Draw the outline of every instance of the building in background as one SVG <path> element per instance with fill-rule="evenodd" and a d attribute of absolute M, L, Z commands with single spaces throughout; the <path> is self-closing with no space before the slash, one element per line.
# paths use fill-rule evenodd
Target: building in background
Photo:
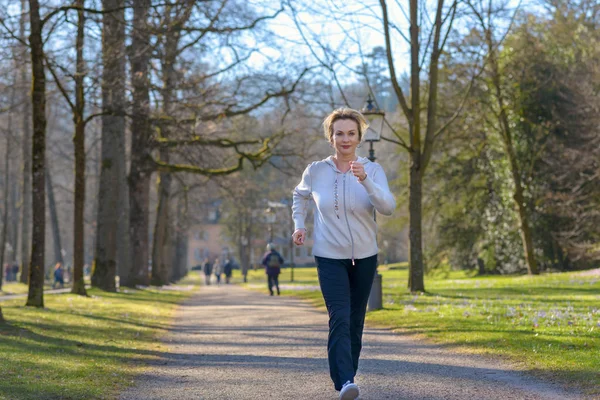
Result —
<path fill-rule="evenodd" d="M 309 266 L 314 265 L 314 259 L 311 254 L 313 241 L 310 229 L 304 246 L 294 246 L 291 240 L 293 229 L 290 206 L 284 203 L 265 201 L 265 207 L 256 210 L 257 223 L 261 225 L 254 237 L 244 238 L 243 245 L 250 247 L 249 252 L 248 268 L 253 269 L 261 268 L 260 264 L 268 241 L 272 242 L 285 260 L 288 267 L 293 261 L 295 266 Z M 201 210 L 200 215 L 196 215 L 197 223 L 191 225 L 188 231 L 188 240 L 187 253 L 189 268 L 202 264 L 207 257 L 212 263 L 216 257 L 223 259 L 228 258 L 234 260 L 235 264 L 240 265 L 238 244 L 232 242 L 226 235 L 226 227 L 222 218 L 221 201 L 215 201 Z"/>

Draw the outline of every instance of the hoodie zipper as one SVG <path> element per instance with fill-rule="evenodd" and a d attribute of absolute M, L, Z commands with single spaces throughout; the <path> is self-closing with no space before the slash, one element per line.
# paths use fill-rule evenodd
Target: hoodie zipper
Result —
<path fill-rule="evenodd" d="M 350 228 L 349 221 L 347 216 L 346 205 L 346 178 L 347 172 L 343 174 L 343 190 L 344 212 L 344 217 L 345 215 L 346 222 L 350 236 L 352 248 L 352 263 L 353 267 L 355 265 L 354 254 L 354 244 L 352 232 Z"/>

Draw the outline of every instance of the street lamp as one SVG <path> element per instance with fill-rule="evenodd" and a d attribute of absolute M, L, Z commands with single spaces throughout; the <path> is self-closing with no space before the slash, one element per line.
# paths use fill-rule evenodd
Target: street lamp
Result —
<path fill-rule="evenodd" d="M 369 127 L 364 135 L 364 140 L 369 142 L 369 155 L 368 159 L 372 162 L 376 160 L 374 152 L 373 143 L 380 141 L 384 122 L 385 112 L 381 110 L 374 104 L 374 100 L 370 92 L 369 94 L 366 103 L 361 111 L 369 123 Z M 382 309 L 382 276 L 376 271 L 372 287 L 368 302 L 368 309 L 372 310 Z M 373 216 L 376 220 L 376 211 Z"/>
<path fill-rule="evenodd" d="M 269 243 L 273 243 L 273 224 L 275 223 L 276 219 L 276 214 L 274 209 L 270 206 L 265 210 L 266 219 L 265 217 L 267 223 L 269 224 Z"/>
<path fill-rule="evenodd" d="M 369 127 L 364 135 L 364 140 L 369 143 L 369 155 L 368 159 L 372 162 L 376 160 L 374 153 L 373 143 L 380 141 L 384 123 L 385 112 L 381 110 L 374 104 L 374 100 L 371 94 L 369 93 L 366 103 L 361 111 L 369 123 Z"/>

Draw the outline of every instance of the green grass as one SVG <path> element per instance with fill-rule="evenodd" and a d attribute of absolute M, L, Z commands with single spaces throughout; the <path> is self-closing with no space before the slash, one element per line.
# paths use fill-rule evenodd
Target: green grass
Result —
<path fill-rule="evenodd" d="M 9 282 L 11 283 L 4 282 L 2 286 L 2 290 L 0 290 L 0 295 L 4 296 L 5 295 L 28 294 L 28 285 L 23 283 L 15 282 Z M 52 289 L 51 284 L 45 284 L 44 287 L 46 291 Z M 67 285 L 64 286 L 67 287 Z"/>
<path fill-rule="evenodd" d="M 45 296 L 45 309 L 23 307 L 24 299 L 0 302 L 7 323 L 0 326 L 0 399 L 96 399 L 113 398 L 143 370 L 145 362 L 160 357 L 166 349 L 157 339 L 169 328 L 176 305 L 196 291 L 199 280 L 197 273 L 175 287 L 166 289 L 127 290 L 120 293 L 107 293 L 93 289 L 88 291 L 88 298 L 67 294 Z"/>
<path fill-rule="evenodd" d="M 28 293 L 28 285 L 18 282 L 8 282 L 4 281 L 2 287 L 0 291 L 0 296 L 26 294 Z M 46 280 L 44 286 L 45 291 L 54 289 L 52 287 L 53 281 L 49 280 Z M 72 284 L 68 281 L 64 284 L 63 288 L 71 288 Z M 88 285 L 90 284 L 90 277 L 86 276 L 84 279 L 85 284 Z M 58 286 L 56 289 L 60 289 Z"/>
<path fill-rule="evenodd" d="M 407 290 L 407 264 L 380 266 L 382 276 L 384 309 L 367 313 L 367 321 L 376 325 L 416 334 L 460 351 L 490 354 L 510 360 L 517 368 L 530 371 L 545 377 L 558 380 L 567 385 L 580 388 L 592 395 L 600 394 L 600 276 L 586 276 L 576 273 L 557 273 L 534 276 L 512 276 L 472 277 L 462 271 L 454 271 L 444 275 L 427 276 L 425 280 L 427 294 L 413 295 Z M 318 307 L 324 307 L 320 291 L 309 287 L 318 285 L 315 268 L 295 269 L 295 283 L 299 290 L 284 290 L 283 294 L 294 294 L 310 300 Z M 250 282 L 252 287 L 265 280 L 263 271 L 251 273 Z M 280 284 L 289 285 L 290 269 L 284 269 L 280 278 Z M 259 289 L 266 293 L 266 287 Z"/>
<path fill-rule="evenodd" d="M 585 390 L 591 395 L 600 394 L 600 277 L 567 273 L 512 277 L 471 277 L 462 272 L 426 277 L 426 295 L 412 295 L 406 290 L 407 270 L 405 263 L 379 267 L 383 277 L 384 309 L 368 313 L 367 319 L 372 324 L 419 335 L 457 350 L 489 354 L 512 361 L 516 366 Z M 0 399 L 94 399 L 113 398 L 145 368 L 145 362 L 162 356 L 167 349 L 156 339 L 168 330 L 175 307 L 198 288 L 199 274 L 194 272 L 182 285 L 194 285 L 192 290 L 162 290 L 150 289 L 111 294 L 91 289 L 89 299 L 67 294 L 45 296 L 46 309 L 24 308 L 24 298 L 0 303 L 8 323 L 0 326 Z M 314 268 L 296 268 L 294 284 L 290 282 L 290 269 L 285 268 L 280 278 L 284 294 L 297 295 L 311 300 L 314 305 L 324 308 Z M 267 293 L 264 270 L 249 272 L 249 287 Z M 233 283 L 241 282 L 239 271 L 235 271 Z"/>

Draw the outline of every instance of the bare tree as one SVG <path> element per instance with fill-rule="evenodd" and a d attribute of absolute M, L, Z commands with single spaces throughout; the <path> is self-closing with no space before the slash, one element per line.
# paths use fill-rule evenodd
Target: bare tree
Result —
<path fill-rule="evenodd" d="M 428 164 L 431 158 L 436 140 L 456 117 L 451 118 L 440 126 L 438 122 L 437 106 L 439 85 L 439 61 L 456 14 L 457 2 L 453 0 L 448 8 L 444 10 L 444 0 L 438 0 L 432 25 L 426 42 L 421 32 L 422 16 L 421 17 L 422 6 L 418 0 L 409 0 L 409 20 L 410 26 L 408 40 L 410 47 L 410 106 L 406 99 L 396 73 L 391 31 L 394 25 L 389 22 L 387 1 L 380 0 L 383 19 L 383 27 L 388 66 L 393 88 L 408 124 L 408 144 L 399 135 L 395 143 L 407 150 L 410 158 L 409 177 L 409 214 L 410 268 L 408 285 L 412 293 L 425 291 L 424 280 L 424 266 L 422 236 L 422 225 L 423 181 Z M 428 89 L 423 98 L 421 94 L 422 80 L 421 71 L 426 58 L 428 63 Z M 423 111 L 423 104 L 427 105 Z"/>
<path fill-rule="evenodd" d="M 73 272 L 72 293 L 86 296 L 87 294 L 85 287 L 83 266 L 84 262 L 84 231 L 85 183 L 85 125 L 88 120 L 84 119 L 85 104 L 84 89 L 84 78 L 86 74 L 85 62 L 83 57 L 84 45 L 85 15 L 83 10 L 84 4 L 84 0 L 76 0 L 75 5 L 80 8 L 77 11 L 78 16 L 76 46 L 75 100 L 74 109 L 75 133 L 73 139 L 75 158 L 74 228 L 73 263 Z"/>
<path fill-rule="evenodd" d="M 104 63 L 102 79 L 102 157 L 99 189 L 98 187 L 97 236 L 92 281 L 92 285 L 107 291 L 115 291 L 117 268 L 123 284 L 130 271 L 131 258 L 129 245 L 128 219 L 127 188 L 125 180 L 125 105 L 125 14 L 123 0 L 103 0 L 103 10 L 114 10 L 103 15 L 102 50 Z"/>
<path fill-rule="evenodd" d="M 130 218 L 133 252 L 132 274 L 124 280 L 125 285 L 148 284 L 148 227 L 149 203 L 148 198 L 150 174 L 155 171 L 160 173 L 161 184 L 158 225 L 155 238 L 156 243 L 153 268 L 162 275 L 161 281 L 168 277 L 163 268 L 167 226 L 165 216 L 168 209 L 168 191 L 164 190 L 169 180 L 167 173 L 183 172 L 208 176 L 222 176 L 241 170 L 246 160 L 256 169 L 267 161 L 275 144 L 279 141 L 280 135 L 267 138 L 246 139 L 230 128 L 232 119 L 255 111 L 272 99 L 283 98 L 291 94 L 306 71 L 300 73 L 298 78 L 289 85 L 279 80 L 280 88 L 274 89 L 258 77 L 250 76 L 239 77 L 231 82 L 210 82 L 221 75 L 243 65 L 250 55 L 241 56 L 234 47 L 232 54 L 234 60 L 224 67 L 217 65 L 217 71 L 194 78 L 188 86 L 188 91 L 197 90 L 201 95 L 175 109 L 170 103 L 174 72 L 168 70 L 182 53 L 211 35 L 222 36 L 225 43 L 229 43 L 229 35 L 253 30 L 259 22 L 274 16 L 248 16 L 246 21 L 238 21 L 240 14 L 232 10 L 225 12 L 227 2 L 217 0 L 215 11 L 210 8 L 198 10 L 206 19 L 193 22 L 201 25 L 185 24 L 190 7 L 199 6 L 191 2 L 183 4 L 182 13 L 174 28 L 167 25 L 152 29 L 148 21 L 147 3 L 140 3 L 134 22 L 130 55 L 133 91 L 132 118 L 132 147 L 136 150 L 132 155 L 129 179 L 130 187 Z M 148 64 L 151 54 L 151 33 L 163 34 L 170 33 L 169 46 L 174 46 L 167 55 L 172 61 L 167 61 L 162 72 L 167 85 L 162 93 L 163 101 L 162 110 L 169 109 L 169 114 L 160 114 L 150 120 Z M 203 151 L 220 155 L 212 160 L 219 163 L 220 167 L 208 167 L 206 157 L 193 157 Z M 196 35 L 177 48 L 180 35 L 177 31 Z M 182 163 L 171 162 L 170 153 L 177 153 Z M 202 131 L 207 126 L 224 133 L 210 136 L 210 130 Z M 256 101 L 253 96 L 264 87 L 264 93 Z M 255 82 L 250 92 L 247 88 L 248 82 Z M 157 137 L 151 133 L 157 128 L 161 134 Z M 170 137 L 173 130 L 179 131 L 178 136 Z M 182 154 L 183 147 L 189 150 Z M 223 168 L 223 161 L 229 163 Z"/>
<path fill-rule="evenodd" d="M 10 132 L 12 125 L 12 112 L 10 112 L 8 116 L 8 132 L 5 132 L 6 142 L 6 149 L 4 166 L 3 193 L 3 204 L 2 225 L 2 229 L 0 233 L 0 290 L 2 289 L 4 273 L 5 273 L 4 269 L 5 253 L 7 234 L 9 203 L 9 199 L 10 187 L 9 183 L 10 173 L 10 159 L 12 138 Z M 14 97 L 14 83 L 13 85 L 13 99 Z"/>
<path fill-rule="evenodd" d="M 130 54 L 132 91 L 132 119 L 131 126 L 132 138 L 131 147 L 136 150 L 132 152 L 129 179 L 131 247 L 132 263 L 129 276 L 120 276 L 121 286 L 149 285 L 148 264 L 148 218 L 150 179 L 153 167 L 149 164 L 150 154 L 150 97 L 149 66 L 151 51 L 150 32 L 148 28 L 148 23 L 150 7 L 150 0 L 133 0 L 133 22 Z"/>
<path fill-rule="evenodd" d="M 74 125 L 74 133 L 73 140 L 75 160 L 74 220 L 73 231 L 73 272 L 72 293 L 87 296 L 83 276 L 84 252 L 84 219 L 85 197 L 85 126 L 96 115 L 85 116 L 84 79 L 87 73 L 83 55 L 85 34 L 85 21 L 84 0 L 76 0 L 71 7 L 77 11 L 78 18 L 75 48 L 76 52 L 76 70 L 73 76 L 74 84 L 74 102 L 71 98 L 50 60 L 46 58 L 46 64 L 52 75 L 60 91 L 72 112 Z"/>
<path fill-rule="evenodd" d="M 162 36 L 162 57 L 161 61 L 163 86 L 161 90 L 163 104 L 162 105 L 164 115 L 173 115 L 173 98 L 177 77 L 175 68 L 179 52 L 181 28 L 188 21 L 193 9 L 193 2 L 179 7 L 165 6 L 163 25 L 166 30 Z M 153 237 L 154 241 L 152 251 L 152 285 L 163 285 L 168 283 L 171 273 L 168 267 L 167 253 L 170 242 L 169 235 L 169 201 L 171 181 L 172 177 L 169 172 L 159 172 L 158 177 L 158 202 L 155 229 Z M 169 149 L 162 148 L 159 155 L 161 161 L 169 163 Z M 162 138 L 168 138 L 171 127 L 167 126 L 158 127 Z"/>
<path fill-rule="evenodd" d="M 31 101 L 27 99 L 27 95 L 23 95 L 24 99 L 22 107 L 22 172 L 21 237 L 20 243 L 21 247 L 21 268 L 20 283 L 28 283 L 29 271 L 30 244 L 31 242 L 30 234 L 31 224 L 31 130 Z M 27 0 L 21 0 L 21 16 L 19 20 L 19 36 L 22 42 L 26 42 L 27 4 Z M 27 63 L 23 62 L 20 67 L 20 86 L 23 88 L 29 87 L 28 70 Z M 25 54 L 28 48 L 22 44 L 23 52 Z M 24 89 L 22 93 L 26 93 Z"/>
<path fill-rule="evenodd" d="M 32 159 L 32 244 L 29 273 L 29 291 L 26 306 L 44 307 L 43 295 L 45 242 L 45 159 L 46 137 L 46 90 L 42 30 L 43 26 L 40 16 L 40 9 L 38 0 L 29 0 L 30 32 L 29 38 L 32 67 L 32 104 L 33 126 Z"/>

